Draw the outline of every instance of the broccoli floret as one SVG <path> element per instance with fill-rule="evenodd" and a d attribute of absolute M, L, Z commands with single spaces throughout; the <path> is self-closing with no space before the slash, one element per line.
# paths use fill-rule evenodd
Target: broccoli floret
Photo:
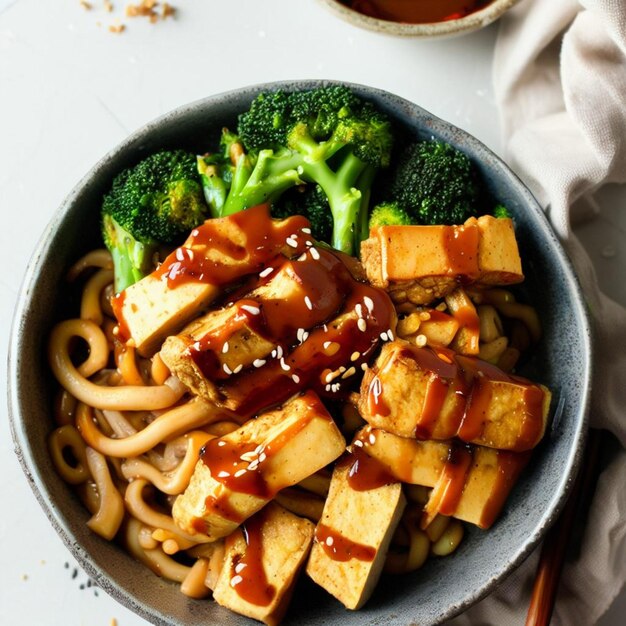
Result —
<path fill-rule="evenodd" d="M 369 226 L 370 229 L 374 227 L 381 226 L 409 225 L 412 223 L 411 219 L 404 209 L 401 208 L 397 202 L 382 202 L 374 207 L 370 213 Z"/>
<path fill-rule="evenodd" d="M 271 211 L 273 217 L 283 219 L 292 215 L 304 215 L 311 223 L 312 236 L 319 241 L 331 241 L 333 226 L 333 219 L 328 200 L 322 188 L 316 184 L 309 184 L 296 187 L 285 192 L 272 206 Z"/>
<path fill-rule="evenodd" d="M 493 208 L 493 213 L 494 217 L 499 218 L 510 218 L 512 217 L 507 207 L 502 204 L 498 204 Z"/>
<path fill-rule="evenodd" d="M 123 171 L 114 179 L 111 190 L 104 197 L 102 208 L 102 233 L 105 244 L 112 254 L 114 264 L 115 288 L 118 293 L 142 278 L 154 268 L 154 256 L 160 246 L 174 243 L 184 234 L 204 221 L 208 211 L 202 196 L 202 189 L 195 156 L 182 150 L 158 152 L 148 157 L 133 167 Z"/>
<path fill-rule="evenodd" d="M 399 156 L 398 162 L 391 176 L 386 199 L 397 202 L 417 224 L 461 224 L 478 212 L 480 189 L 478 179 L 471 162 L 466 155 L 451 145 L 441 141 L 433 140 L 413 143 L 408 145 Z"/>
<path fill-rule="evenodd" d="M 242 175 L 235 184 L 236 172 L 220 213 L 228 215 L 263 202 L 274 202 L 288 189 L 306 183 L 313 183 L 320 186 L 327 198 L 333 220 L 333 231 L 329 242 L 338 249 L 353 255 L 367 227 L 367 205 L 373 177 L 377 169 L 388 165 L 392 146 L 392 131 L 387 117 L 344 87 L 338 86 L 290 93 L 281 91 L 260 94 L 239 118 L 237 131 L 245 148 L 249 176 Z"/>

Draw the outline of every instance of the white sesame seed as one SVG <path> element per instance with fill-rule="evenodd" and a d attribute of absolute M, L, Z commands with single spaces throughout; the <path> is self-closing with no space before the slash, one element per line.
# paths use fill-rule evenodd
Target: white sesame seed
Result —
<path fill-rule="evenodd" d="M 336 376 L 337 375 L 333 372 L 330 372 L 330 373 L 326 375 L 325 380 L 326 383 L 329 383 L 333 381 Z"/>
<path fill-rule="evenodd" d="M 360 356 L 360 352 L 356 351 L 352 353 L 350 359 L 352 362 L 356 361 Z"/>
<path fill-rule="evenodd" d="M 271 274 L 274 268 L 272 267 L 267 267 L 261 272 L 260 272 L 259 276 L 262 278 L 266 277 L 270 274 Z"/>
<path fill-rule="evenodd" d="M 388 340 L 388 337 L 386 332 L 384 331 L 380 333 L 380 336 L 381 340 L 386 341 Z"/>
<path fill-rule="evenodd" d="M 218 473 L 218 477 L 223 478 L 230 476 L 229 472 L 223 470 Z"/>
<path fill-rule="evenodd" d="M 234 477 L 237 478 L 238 478 L 242 476 L 246 473 L 247 470 L 246 469 L 242 469 L 235 472 Z"/>
<path fill-rule="evenodd" d="M 307 247 L 311 247 L 313 246 L 313 242 L 309 241 L 306 241 L 305 243 Z"/>
<path fill-rule="evenodd" d="M 274 358 L 277 356 L 277 351 L 275 348 L 271 353 L 271 357 Z"/>
<path fill-rule="evenodd" d="M 175 254 L 176 259 L 179 261 L 184 261 L 185 259 L 183 251 L 181 248 L 177 248 Z"/>
<path fill-rule="evenodd" d="M 325 391 L 329 392 L 330 390 L 330 384 L 326 384 L 325 389 Z"/>
<path fill-rule="evenodd" d="M 334 538 L 331 536 L 330 536 L 326 538 L 325 542 L 327 546 L 332 546 L 334 542 Z"/>
<path fill-rule="evenodd" d="M 246 311 L 253 315 L 256 315 L 260 314 L 260 308 L 249 305 L 242 305 L 241 308 Z"/>
<path fill-rule="evenodd" d="M 364 372 L 367 371 L 368 367 L 367 362 L 366 364 L 365 362 L 361 364 L 361 368 Z"/>
<path fill-rule="evenodd" d="M 369 313 L 373 311 L 374 306 L 374 302 L 373 301 L 369 296 L 365 296 L 363 300 L 364 303 Z"/>
<path fill-rule="evenodd" d="M 387 334 L 390 342 L 394 340 L 394 335 L 392 330 L 390 329 L 388 329 Z"/>
<path fill-rule="evenodd" d="M 276 357 L 280 359 L 283 355 L 283 349 L 281 345 L 278 345 L 276 351 Z"/>
<path fill-rule="evenodd" d="M 287 238 L 286 241 L 287 245 L 288 245 L 293 248 L 297 248 L 298 244 L 296 240 L 291 238 Z"/>
<path fill-rule="evenodd" d="M 340 388 L 341 387 L 340 383 L 336 383 L 332 385 L 331 388 L 333 392 L 337 392 Z"/>
<path fill-rule="evenodd" d="M 326 324 L 324 324 L 323 327 L 323 329 L 325 333 L 328 332 L 328 329 Z"/>
<path fill-rule="evenodd" d="M 419 334 L 415 339 L 415 344 L 419 347 L 424 347 L 427 343 L 427 338 L 424 334 Z"/>
<path fill-rule="evenodd" d="M 233 374 L 238 374 L 243 368 L 243 364 L 238 364 L 233 371 Z"/>
<path fill-rule="evenodd" d="M 264 445 L 262 444 L 260 444 L 255 448 L 254 452 L 258 455 L 262 453 L 264 449 Z"/>
<path fill-rule="evenodd" d="M 231 587 L 234 587 L 241 583 L 243 581 L 243 577 L 239 575 L 237 575 L 232 578 L 231 577 L 230 583 Z"/>
<path fill-rule="evenodd" d="M 259 368 L 266 364 L 266 360 L 262 359 L 256 359 L 253 361 L 253 365 L 255 368 Z"/>
<path fill-rule="evenodd" d="M 298 328 L 297 333 L 297 338 L 300 343 L 301 343 L 304 341 L 303 337 L 305 333 L 306 332 L 304 328 Z"/>
<path fill-rule="evenodd" d="M 355 311 L 356 311 L 358 317 L 361 318 L 363 317 L 363 313 L 362 306 L 360 303 L 357 303 L 355 307 Z"/>
<path fill-rule="evenodd" d="M 359 440 L 355 440 L 352 444 L 358 447 L 363 447 L 363 442 Z"/>
<path fill-rule="evenodd" d="M 359 318 L 357 322 L 358 329 L 362 332 L 365 332 L 367 329 L 367 325 L 366 321 L 362 318 Z"/>
<path fill-rule="evenodd" d="M 201 350 L 201 345 L 200 341 L 196 341 L 192 346 L 193 349 L 197 351 Z"/>
<path fill-rule="evenodd" d="M 262 451 L 258 458 L 259 463 L 261 463 L 265 461 L 267 457 L 266 453 Z"/>
<path fill-rule="evenodd" d="M 300 380 L 299 376 L 298 376 L 295 374 L 293 374 L 292 377 L 293 382 L 297 384 L 299 384 Z"/>
<path fill-rule="evenodd" d="M 234 569 L 235 573 L 239 574 L 247 565 L 245 562 L 241 562 L 237 564 Z"/>
<path fill-rule="evenodd" d="M 312 303 L 308 295 L 304 297 L 305 304 L 310 311 L 311 309 L 312 311 L 313 307 Z"/>
<path fill-rule="evenodd" d="M 227 353 L 229 350 L 229 342 L 227 341 L 225 342 L 224 343 L 222 349 L 222 353 Z M 198 341 L 197 343 L 199 343 Z"/>
<path fill-rule="evenodd" d="M 346 367 L 344 366 L 340 366 L 338 369 L 339 373 L 342 373 L 346 371 Z"/>
<path fill-rule="evenodd" d="M 188 256 L 189 260 L 193 261 L 195 254 L 194 256 L 194 251 L 190 248 L 185 248 L 186 251 Z"/>
<path fill-rule="evenodd" d="M 249 451 L 244 453 L 239 457 L 243 461 L 249 462 L 253 461 L 256 457 L 256 455 L 254 451 Z"/>
<path fill-rule="evenodd" d="M 305 227 L 301 229 L 301 233 L 302 232 L 309 235 L 311 234 L 311 229 L 307 227 Z"/>
<path fill-rule="evenodd" d="M 228 375 L 231 375 L 232 373 L 231 369 L 230 369 L 226 363 L 223 364 L 223 368 L 224 372 Z"/>
<path fill-rule="evenodd" d="M 226 442 L 222 440 L 220 442 L 219 440 L 217 444 L 219 448 L 220 447 L 227 445 L 226 444 Z"/>
<path fill-rule="evenodd" d="M 197 237 L 199 234 L 199 230 L 197 229 L 195 229 L 191 231 L 191 235 L 194 237 Z"/>
<path fill-rule="evenodd" d="M 290 371 L 291 367 L 284 361 L 284 357 L 280 359 L 280 364 L 281 368 L 285 371 Z"/>
<path fill-rule="evenodd" d="M 330 341 L 325 341 L 323 344 L 323 348 L 326 349 L 334 342 Z"/>
<path fill-rule="evenodd" d="M 376 443 L 376 438 L 374 434 L 372 433 L 370 433 L 368 439 L 370 444 L 373 445 Z"/>
<path fill-rule="evenodd" d="M 302 338 L 302 343 L 303 343 L 308 339 L 309 335 L 309 333 L 305 331 Z"/>
<path fill-rule="evenodd" d="M 311 247 L 310 250 L 311 255 L 315 261 L 320 259 L 320 255 L 318 251 L 315 247 Z"/>
<path fill-rule="evenodd" d="M 258 459 L 253 461 L 248 465 L 248 470 L 251 471 L 253 471 L 257 469 L 259 465 L 259 463 Z"/>

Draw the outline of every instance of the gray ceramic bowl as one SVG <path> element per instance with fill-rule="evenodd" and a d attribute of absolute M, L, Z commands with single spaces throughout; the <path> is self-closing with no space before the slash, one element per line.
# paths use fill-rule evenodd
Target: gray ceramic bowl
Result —
<path fill-rule="evenodd" d="M 320 0 L 330 11 L 343 20 L 357 27 L 387 35 L 421 38 L 440 38 L 451 37 L 466 34 L 482 28 L 497 20 L 520 0 L 494 0 L 481 9 L 460 18 L 430 23 L 406 23 L 376 18 L 359 12 L 351 8 L 341 0 Z"/>
<path fill-rule="evenodd" d="M 548 385 L 554 392 L 553 422 L 534 459 L 518 483 L 499 522 L 487 533 L 472 528 L 455 556 L 433 560 L 415 574 L 384 579 L 364 610 L 351 612 L 303 578 L 284 625 L 320 625 L 325 624 L 407 626 L 439 623 L 475 603 L 526 557 L 559 513 L 580 460 L 585 432 L 590 375 L 590 334 L 581 293 L 564 253 L 533 197 L 508 168 L 476 139 L 405 100 L 375 89 L 353 85 L 354 90 L 391 114 L 401 132 L 418 137 L 439 137 L 461 148 L 477 163 L 492 193 L 513 211 L 527 278 L 526 293 L 538 307 L 545 329 L 544 338 L 526 374 Z M 98 208 L 103 193 L 120 170 L 159 148 L 183 147 L 203 152 L 223 126 L 230 124 L 260 90 L 310 88 L 323 83 L 304 81 L 255 86 L 207 98 L 176 110 L 142 128 L 99 162 L 68 196 L 44 234 L 28 268 L 13 325 L 9 364 L 10 415 L 16 450 L 29 483 L 51 523 L 90 576 L 116 599 L 155 624 L 185 626 L 216 624 L 244 626 L 252 623 L 208 601 L 189 600 L 180 593 L 177 586 L 159 579 L 114 544 L 100 539 L 84 526 L 89 516 L 68 486 L 56 475 L 46 448 L 46 437 L 54 426 L 49 419 L 54 385 L 45 360 L 47 337 L 54 321 L 75 314 L 61 298 L 64 272 L 80 255 L 98 245 Z"/>

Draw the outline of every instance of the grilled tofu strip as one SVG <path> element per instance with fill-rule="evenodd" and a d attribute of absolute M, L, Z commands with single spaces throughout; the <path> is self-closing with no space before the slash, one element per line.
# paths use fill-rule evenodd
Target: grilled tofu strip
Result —
<path fill-rule="evenodd" d="M 120 337 L 124 340 L 132 339 L 139 353 L 144 356 L 151 356 L 166 337 L 177 332 L 192 319 L 200 314 L 223 292 L 223 288 L 263 269 L 266 263 L 278 256 L 296 257 L 303 252 L 311 238 L 303 229 L 308 230 L 309 224 L 305 218 L 296 216 L 283 220 L 271 220 L 267 205 L 260 205 L 237 214 L 223 218 L 209 220 L 194 230 L 184 244 L 172 252 L 157 269 L 113 298 L 113 308 L 119 323 Z"/>
<path fill-rule="evenodd" d="M 521 282 L 523 278 L 521 262 L 511 219 L 483 216 L 477 219 L 472 217 L 462 225 L 450 226 L 385 226 L 372 229 L 369 238 L 361 244 L 361 257 L 369 281 L 376 286 L 385 288 L 396 302 L 410 301 L 416 304 L 427 304 L 453 291 L 460 282 L 464 284 L 505 285 Z"/>
<path fill-rule="evenodd" d="M 435 500 L 426 505 L 432 516 L 439 513 L 472 523 L 484 529 L 489 527 L 495 522 L 514 484 L 530 457 L 530 452 L 517 453 L 476 446 L 463 445 L 458 442 L 421 441 L 398 436 L 366 425 L 358 434 L 352 444 L 353 463 L 350 469 L 354 483 L 382 482 L 399 481 L 432 488 Z"/>
<path fill-rule="evenodd" d="M 273 502 L 245 522 L 244 529 L 238 529 L 225 540 L 225 562 L 217 581 L 213 596 L 218 603 L 240 614 L 263 622 L 269 626 L 276 626 L 281 620 L 287 608 L 299 572 L 308 554 L 313 539 L 314 525 L 309 521 L 296 516 Z"/>
<path fill-rule="evenodd" d="M 523 378 L 506 374 L 494 366 L 473 357 L 465 357 L 444 349 L 420 348 L 399 340 L 385 344 L 374 366 L 367 371 L 362 381 L 358 409 L 364 419 L 373 426 L 401 436 L 428 439 L 445 440 L 457 437 L 466 442 L 489 447 L 520 452 L 533 448 L 543 437 L 548 419 L 551 395 L 547 388 Z"/>
<path fill-rule="evenodd" d="M 187 490 L 175 500 L 172 513 L 177 525 L 191 534 L 199 532 L 204 533 L 214 540 L 228 535 L 240 524 L 270 501 L 279 490 L 294 485 L 335 460 L 345 450 L 345 441 L 331 417 L 313 391 L 294 398 L 278 409 L 267 412 L 247 422 L 237 430 L 220 438 L 209 441 L 203 449 Z"/>
<path fill-rule="evenodd" d="M 340 462 L 334 471 L 322 517 L 316 528 L 315 539 L 307 566 L 307 574 L 318 584 L 338 599 L 349 609 L 359 609 L 370 597 L 380 577 L 391 539 L 400 519 L 406 503 L 399 481 L 366 490 L 355 490 L 348 480 L 349 467 Z"/>
<path fill-rule="evenodd" d="M 340 271 L 348 274 L 343 262 L 332 254 L 308 252 L 295 260 L 275 259 L 275 263 L 264 270 L 261 284 L 224 308 L 210 312 L 191 323 L 180 334 L 166 339 L 160 353 L 162 359 L 172 372 L 195 393 L 209 400 L 218 401 L 219 393 L 216 385 L 245 368 L 263 366 L 274 350 L 274 358 L 280 345 L 281 353 L 302 342 L 308 335 L 308 330 L 325 322 L 341 308 L 345 295 L 340 282 L 331 279 Z"/>

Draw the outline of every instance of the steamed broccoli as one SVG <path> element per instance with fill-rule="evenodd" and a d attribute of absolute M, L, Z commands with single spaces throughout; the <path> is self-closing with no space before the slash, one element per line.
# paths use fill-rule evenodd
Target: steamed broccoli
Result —
<path fill-rule="evenodd" d="M 229 190 L 219 214 L 228 215 L 263 202 L 274 202 L 288 189 L 306 183 L 319 185 L 327 197 L 333 220 L 333 231 L 330 241 L 333 247 L 354 255 L 367 223 L 367 204 L 374 173 L 389 163 L 392 140 L 391 126 L 386 116 L 341 85 L 291 93 L 280 91 L 260 94 L 239 118 L 237 131 L 246 152 L 231 164 L 235 167 Z M 243 164 L 241 176 L 237 176 L 239 162 Z"/>
<path fill-rule="evenodd" d="M 409 144 L 401 153 L 387 183 L 383 196 L 386 201 L 395 202 L 411 218 L 411 223 L 420 224 L 463 224 L 469 217 L 477 215 L 480 196 L 480 184 L 471 162 L 466 155 L 451 145 L 441 141 L 429 140 Z"/>
<path fill-rule="evenodd" d="M 142 278 L 154 268 L 154 256 L 160 245 L 176 243 L 179 237 L 204 221 L 208 209 L 202 197 L 202 190 L 196 164 L 196 157 L 182 150 L 158 152 L 148 157 L 133 167 L 123 171 L 114 179 L 111 190 L 104 197 L 102 208 L 102 233 L 105 244 L 112 254 L 114 266 L 115 290 L 119 292 Z"/>
<path fill-rule="evenodd" d="M 273 218 L 285 218 L 295 214 L 305 216 L 311 223 L 312 236 L 319 241 L 331 241 L 333 226 L 333 219 L 328 200 L 322 188 L 316 184 L 309 184 L 296 187 L 285 192 L 272 206 L 271 211 Z"/>
<path fill-rule="evenodd" d="M 502 204 L 498 204 L 493 208 L 493 213 L 494 217 L 499 218 L 510 218 L 512 217 L 507 207 Z"/>
<path fill-rule="evenodd" d="M 370 213 L 369 224 L 369 228 L 380 226 L 410 225 L 412 223 L 411 219 L 405 210 L 401 208 L 397 202 L 382 202 L 374 207 Z"/>

